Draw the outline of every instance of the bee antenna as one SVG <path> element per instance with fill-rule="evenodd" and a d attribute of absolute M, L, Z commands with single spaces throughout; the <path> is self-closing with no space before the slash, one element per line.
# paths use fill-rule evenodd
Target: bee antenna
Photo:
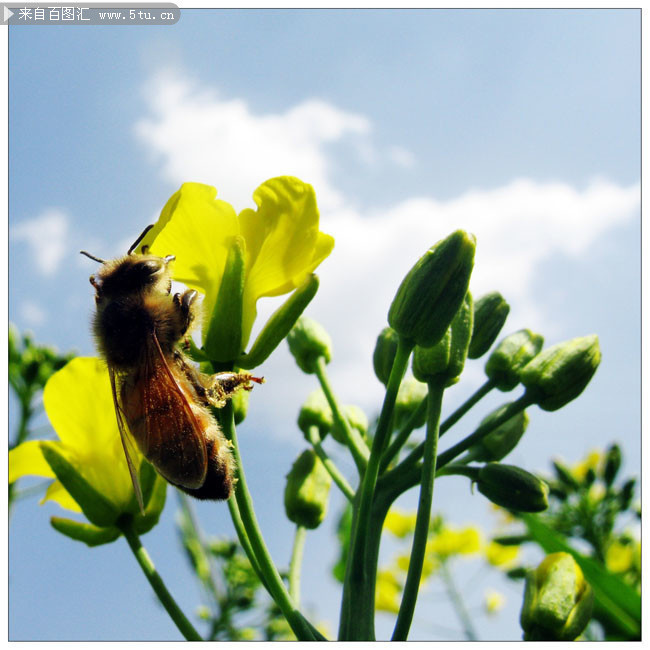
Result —
<path fill-rule="evenodd" d="M 80 251 L 81 254 L 86 256 L 91 259 L 102 264 L 106 264 L 105 260 L 102 259 L 92 255 L 87 252 L 82 250 L 83 251 Z"/>
<path fill-rule="evenodd" d="M 144 238 L 147 233 L 154 227 L 154 224 L 149 224 L 144 230 L 128 250 L 127 254 L 130 255 L 138 245 Z"/>

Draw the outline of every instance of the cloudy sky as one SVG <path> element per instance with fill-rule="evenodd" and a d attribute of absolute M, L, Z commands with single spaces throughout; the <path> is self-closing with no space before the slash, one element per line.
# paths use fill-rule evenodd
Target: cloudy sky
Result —
<path fill-rule="evenodd" d="M 531 427 L 510 460 L 532 470 L 547 471 L 551 455 L 575 462 L 589 450 L 617 440 L 623 445 L 627 472 L 639 474 L 640 54 L 639 11 L 409 11 L 185 10 L 178 24 L 167 27 L 11 27 L 9 35 L 10 129 L 9 320 L 35 333 L 37 340 L 88 355 L 94 353 L 88 325 L 93 300 L 88 278 L 97 265 L 77 254 L 82 248 L 104 258 L 122 253 L 183 181 L 198 181 L 217 186 L 220 197 L 239 209 L 252 205 L 251 192 L 267 178 L 288 173 L 314 185 L 321 213 L 321 229 L 336 238 L 335 250 L 319 269 L 321 287 L 308 312 L 326 327 L 334 342 L 331 381 L 344 402 L 362 405 L 372 418 L 378 408 L 382 388 L 372 373 L 371 352 L 400 279 L 430 245 L 459 227 L 477 236 L 476 262 L 471 287 L 475 296 L 498 289 L 512 305 L 505 333 L 528 327 L 545 335 L 548 344 L 594 332 L 600 337 L 604 361 L 591 386 L 579 400 L 554 415 L 531 409 Z M 90 551 L 50 531 L 47 519 L 57 506 L 21 503 L 12 517 L 10 634 L 14 639 L 175 638 L 122 542 Z M 243 435 L 250 454 L 244 456 L 259 514 L 280 564 L 287 557 L 284 544 L 291 532 L 280 511 L 283 477 L 302 445 L 293 421 L 302 400 L 314 386 L 298 372 L 284 347 L 262 369 L 268 384 L 256 391 Z M 305 579 L 305 599 L 316 615 L 336 627 L 337 606 L 328 576 L 335 516 L 328 529 L 314 533 L 312 545 L 321 573 L 310 566 Z M 184 581 L 173 529 L 174 502 L 171 498 L 162 524 L 144 540 L 172 581 Z M 459 525 L 484 516 L 488 506 L 459 482 L 437 492 L 435 506 Z M 449 391 L 444 408 L 450 412 L 483 381 L 481 360 L 470 363 L 460 383 Z M 518 592 L 512 591 L 510 620 L 485 624 L 485 638 L 517 638 Z M 94 612 L 88 613 L 85 579 L 66 568 L 73 556 L 102 588 L 92 595 Z M 206 510 L 206 529 L 213 534 L 230 534 L 225 506 L 219 508 L 220 523 Z M 499 394 L 474 416 L 472 424 L 505 399 Z M 27 605 L 36 598 L 44 615 L 35 623 Z M 115 624 L 98 614 L 102 607 L 119 608 Z M 129 596 L 109 577 L 123 570 Z M 142 619 L 128 616 L 132 602 L 144 603 Z M 457 499 L 469 503 L 466 518 L 457 518 Z M 327 600 L 308 594 L 327 583 Z M 260 309 L 260 321 L 278 305 L 270 301 Z M 420 623 L 419 638 L 440 638 Z M 185 601 L 191 609 L 199 594 L 188 593 Z M 391 633 L 389 616 L 377 628 Z"/>

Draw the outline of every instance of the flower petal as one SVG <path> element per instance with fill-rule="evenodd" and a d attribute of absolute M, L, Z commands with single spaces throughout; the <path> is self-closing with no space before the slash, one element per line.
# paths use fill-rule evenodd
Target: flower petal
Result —
<path fill-rule="evenodd" d="M 217 191 L 214 187 L 198 183 L 184 183 L 165 205 L 157 222 L 144 238 L 138 249 L 148 245 L 151 253 L 162 257 L 172 254 L 176 257 L 172 270 L 174 279 L 206 295 L 204 307 L 206 313 L 211 313 L 219 288 L 228 251 L 233 237 L 239 234 L 239 224 L 236 213 L 230 204 L 216 199 Z"/>
<path fill-rule="evenodd" d="M 81 513 L 81 508 L 58 480 L 56 480 L 47 487 L 45 495 L 40 502 L 42 504 L 49 500 L 57 503 L 65 509 L 75 512 Z"/>
<path fill-rule="evenodd" d="M 46 412 L 61 441 L 56 448 L 68 462 L 77 468 L 80 474 L 99 492 L 117 506 L 127 508 L 133 493 L 133 489 L 118 429 L 109 377 L 105 363 L 98 358 L 77 357 L 50 378 L 44 389 L 43 400 Z M 140 459 L 134 457 L 136 464 Z"/>
<path fill-rule="evenodd" d="M 31 440 L 22 443 L 13 449 L 9 451 L 8 482 L 12 483 L 23 476 L 29 475 L 40 476 L 50 478 L 56 478 L 49 465 L 45 460 L 41 452 L 40 441 L 36 440 Z"/>

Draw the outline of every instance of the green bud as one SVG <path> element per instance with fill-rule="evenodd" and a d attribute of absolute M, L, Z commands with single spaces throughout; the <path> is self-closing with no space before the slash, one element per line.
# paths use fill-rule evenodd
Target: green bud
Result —
<path fill-rule="evenodd" d="M 489 350 L 504 325 L 510 310 L 510 306 L 499 292 L 492 292 L 483 296 L 474 303 L 474 320 L 473 331 L 468 353 L 470 359 L 479 358 Z"/>
<path fill-rule="evenodd" d="M 477 484 L 478 490 L 492 502 L 507 509 L 524 512 L 539 512 L 545 510 L 548 506 L 548 486 L 540 479 L 534 475 L 516 466 L 497 463 L 488 463 L 479 470 Z"/>
<path fill-rule="evenodd" d="M 220 362 L 228 362 L 238 358 L 242 350 L 242 313 L 245 267 L 244 253 L 245 245 L 242 236 L 235 236 L 230 246 L 219 291 L 208 325 L 204 342 L 203 349 L 210 360 Z"/>
<path fill-rule="evenodd" d="M 619 493 L 618 498 L 621 510 L 624 511 L 628 509 L 631 503 L 634 493 L 635 489 L 636 479 L 632 478 L 624 483 Z"/>
<path fill-rule="evenodd" d="M 515 388 L 520 382 L 520 372 L 539 352 L 543 345 L 543 337 L 524 328 L 504 338 L 486 361 L 485 372 L 489 379 L 493 381 L 498 389 L 502 391 L 509 391 Z"/>
<path fill-rule="evenodd" d="M 469 449 L 472 459 L 487 462 L 501 460 L 514 449 L 523 435 L 527 427 L 529 419 L 525 411 L 521 411 L 485 436 L 474 446 Z M 480 426 L 486 425 L 498 418 L 512 403 L 506 403 L 489 414 L 481 421 Z"/>
<path fill-rule="evenodd" d="M 581 569 L 571 554 L 564 552 L 557 552 L 546 556 L 537 568 L 527 573 L 520 621 L 524 634 L 524 640 L 573 641 L 584 631 L 591 617 L 593 607 L 594 595 L 591 586 L 586 581 Z"/>
<path fill-rule="evenodd" d="M 86 523 L 59 517 L 51 517 L 50 522 L 54 529 L 74 540 L 83 542 L 90 547 L 101 545 L 115 541 L 121 534 L 120 530 L 115 527 L 99 527 Z"/>
<path fill-rule="evenodd" d="M 541 352 L 524 367 L 520 373 L 521 381 L 540 408 L 547 411 L 553 411 L 562 407 L 581 394 L 593 376 L 601 360 L 600 350 L 597 335 L 591 335 L 570 340 L 553 346 Z"/>
<path fill-rule="evenodd" d="M 456 383 L 463 369 L 472 332 L 473 314 L 472 294 L 468 291 L 450 326 L 438 343 L 431 347 L 426 348 L 415 346 L 412 365 L 414 375 L 418 380 L 427 382 L 437 377 L 442 377 L 446 379 L 446 387 Z"/>
<path fill-rule="evenodd" d="M 373 365 L 376 376 L 384 385 L 387 385 L 394 359 L 396 355 L 399 335 L 390 327 L 385 327 L 378 336 L 373 355 Z"/>
<path fill-rule="evenodd" d="M 473 301 L 471 293 L 468 290 L 459 309 L 455 315 L 450 325 L 451 335 L 449 365 L 447 371 L 447 386 L 451 385 L 457 382 L 463 370 L 473 330 L 473 322 L 474 316 Z"/>
<path fill-rule="evenodd" d="M 298 320 L 287 336 L 287 342 L 299 368 L 307 374 L 314 374 L 317 359 L 322 356 L 327 364 L 331 359 L 331 353 L 332 345 L 330 337 L 322 326 L 312 319 L 302 316 Z"/>
<path fill-rule="evenodd" d="M 622 460 L 622 457 L 620 447 L 616 444 L 612 444 L 607 452 L 603 472 L 603 478 L 607 487 L 611 487 L 614 482 L 620 468 Z"/>
<path fill-rule="evenodd" d="M 579 489 L 580 485 L 576 478 L 572 474 L 570 469 L 559 460 L 555 459 L 552 462 L 555 472 L 560 482 L 572 490 L 575 491 Z"/>
<path fill-rule="evenodd" d="M 243 369 L 252 369 L 264 362 L 288 334 L 317 292 L 319 284 L 319 279 L 315 274 L 311 274 L 304 283 L 291 293 L 287 299 L 272 315 L 264 326 L 247 354 L 243 354 L 237 361 L 236 365 Z"/>
<path fill-rule="evenodd" d="M 356 405 L 345 405 L 341 407 L 343 416 L 345 417 L 349 425 L 358 431 L 362 438 L 365 438 L 368 428 L 368 420 L 364 411 Z M 335 422 L 331 430 L 331 435 L 333 439 L 342 444 L 347 443 L 344 435 Z"/>
<path fill-rule="evenodd" d="M 435 345 L 426 348 L 419 345 L 415 346 L 413 355 L 412 366 L 413 374 L 418 381 L 426 382 L 431 380 L 446 373 L 449 367 L 451 344 L 451 329 L 449 328 L 440 340 Z"/>
<path fill-rule="evenodd" d="M 233 407 L 234 419 L 236 425 L 240 424 L 246 417 L 248 409 L 250 391 L 244 390 L 237 390 L 230 398 Z"/>
<path fill-rule="evenodd" d="M 391 327 L 401 336 L 423 347 L 432 347 L 442 338 L 459 308 L 467 292 L 474 261 L 476 238 L 460 229 L 434 245 L 418 260 L 403 280 L 390 307 L 388 321 Z"/>
<path fill-rule="evenodd" d="M 298 420 L 298 426 L 306 436 L 310 427 L 315 425 L 318 429 L 322 439 L 331 431 L 333 425 L 333 414 L 325 396 L 322 390 L 318 389 L 310 393 L 300 409 Z"/>
<path fill-rule="evenodd" d="M 308 449 L 303 452 L 294 463 L 288 475 L 284 496 L 285 511 L 289 520 L 308 529 L 314 529 L 322 523 L 327 511 L 331 477 L 320 460 L 312 450 Z"/>
<path fill-rule="evenodd" d="M 427 396 L 428 392 L 428 386 L 412 377 L 406 377 L 400 385 L 394 408 L 394 427 L 399 430 L 404 426 L 413 413 Z M 419 421 L 415 423 L 414 428 L 418 428 L 424 425 L 426 418 L 426 412 L 423 412 Z"/>

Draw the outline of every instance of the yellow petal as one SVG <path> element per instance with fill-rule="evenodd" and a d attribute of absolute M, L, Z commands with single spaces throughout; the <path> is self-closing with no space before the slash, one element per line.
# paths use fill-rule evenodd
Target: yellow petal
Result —
<path fill-rule="evenodd" d="M 96 358 L 77 357 L 50 378 L 45 387 L 43 395 L 44 406 L 51 423 L 61 440 L 58 450 L 79 472 L 94 487 L 119 507 L 127 507 L 133 495 L 133 489 L 119 434 L 108 372 L 105 363 Z M 134 462 L 138 463 L 140 459 L 134 458 Z"/>
<path fill-rule="evenodd" d="M 9 451 L 8 483 L 12 483 L 22 476 L 30 475 L 39 476 L 50 478 L 55 478 L 54 474 L 42 455 L 40 447 L 40 441 L 34 440 L 24 442 L 15 448 Z"/>
<path fill-rule="evenodd" d="M 45 495 L 40 502 L 42 504 L 48 500 L 56 502 L 65 509 L 75 512 L 81 512 L 81 508 L 79 506 L 58 480 L 55 480 L 47 489 Z"/>
<path fill-rule="evenodd" d="M 205 313 L 210 314 L 218 293 L 229 246 L 233 237 L 239 234 L 239 224 L 236 213 L 230 204 L 216 199 L 217 190 L 213 187 L 198 183 L 184 183 L 165 205 L 156 224 L 143 240 L 137 251 L 141 250 L 141 245 L 149 245 L 151 254 L 161 256 L 176 255 L 172 270 L 174 279 L 206 295 L 204 303 Z"/>
<path fill-rule="evenodd" d="M 239 216 L 241 231 L 246 241 L 247 253 L 246 264 L 247 272 L 243 301 L 243 343 L 247 342 L 256 314 L 256 302 L 260 297 L 281 295 L 290 292 L 305 281 L 307 275 L 312 272 L 332 250 L 334 243 L 333 237 L 319 232 L 319 215 L 314 192 L 311 186 L 295 178 L 286 176 L 271 179 L 260 186 L 253 195 L 258 207 L 256 211 L 248 209 L 241 212 Z"/>

